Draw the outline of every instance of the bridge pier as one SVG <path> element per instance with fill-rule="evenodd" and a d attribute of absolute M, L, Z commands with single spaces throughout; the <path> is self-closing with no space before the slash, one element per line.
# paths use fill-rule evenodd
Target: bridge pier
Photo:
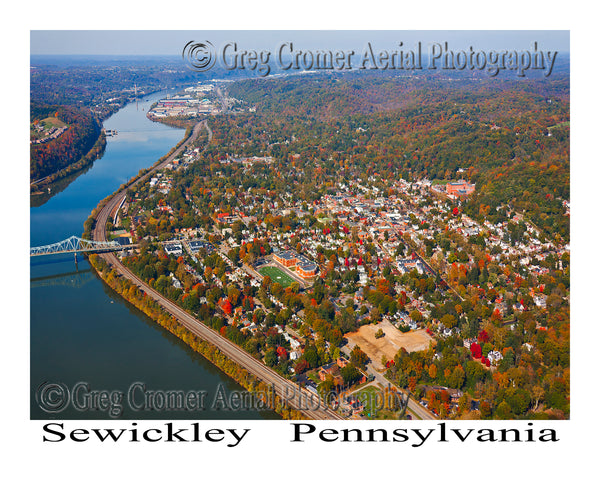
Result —
<path fill-rule="evenodd" d="M 74 259 L 76 267 L 78 265 L 77 252 L 74 252 Z"/>

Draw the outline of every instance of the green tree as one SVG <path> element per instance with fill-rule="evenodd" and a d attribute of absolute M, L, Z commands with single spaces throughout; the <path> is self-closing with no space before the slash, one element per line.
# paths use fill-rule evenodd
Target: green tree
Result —
<path fill-rule="evenodd" d="M 451 388 L 459 389 L 463 386 L 465 378 L 465 373 L 461 365 L 457 365 L 452 372 L 448 379 L 448 383 Z"/>
<path fill-rule="evenodd" d="M 277 363 L 277 361 L 278 361 L 276 352 L 274 349 L 270 349 L 266 352 L 265 357 L 265 361 L 266 365 L 270 367 L 274 367 Z"/>
<path fill-rule="evenodd" d="M 360 379 L 362 375 L 356 368 L 356 367 L 351 363 L 341 369 L 340 372 L 345 384 L 351 385 Z"/>
<path fill-rule="evenodd" d="M 496 416 L 500 419 L 509 419 L 512 417 L 511 413 L 511 409 L 509 405 L 506 401 L 502 401 L 498 406 L 496 410 Z"/>
<path fill-rule="evenodd" d="M 521 415 L 528 409 L 531 402 L 531 397 L 528 391 L 520 388 L 514 389 L 509 389 L 506 394 L 506 401 L 510 407 L 511 411 L 516 415 Z"/>
<path fill-rule="evenodd" d="M 364 368 L 369 360 L 369 358 L 365 352 L 357 345 L 356 345 L 351 352 L 350 359 L 351 363 L 360 368 Z"/>
<path fill-rule="evenodd" d="M 442 317 L 441 321 L 444 325 L 445 327 L 450 329 L 454 328 L 457 324 L 457 320 L 455 316 L 450 314 L 446 314 Z"/>

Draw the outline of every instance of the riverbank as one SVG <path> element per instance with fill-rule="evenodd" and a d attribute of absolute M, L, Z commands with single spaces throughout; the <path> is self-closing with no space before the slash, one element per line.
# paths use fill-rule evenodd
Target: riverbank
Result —
<path fill-rule="evenodd" d="M 150 121 L 163 124 L 169 126 L 177 128 L 188 128 L 194 125 L 198 120 L 194 117 L 155 117 L 148 114 L 146 116 Z"/>
<path fill-rule="evenodd" d="M 101 129 L 99 135 L 91 149 L 77 161 L 60 170 L 49 175 L 30 184 L 30 195 L 37 195 L 41 194 L 48 188 L 52 189 L 54 183 L 75 174 L 89 166 L 97 159 L 101 157 L 106 147 L 106 135 Z"/>
<path fill-rule="evenodd" d="M 38 181 L 34 184 L 30 184 L 30 204 L 36 206 L 41 205 L 55 194 L 63 190 L 83 172 L 93 164 L 95 160 L 100 159 L 106 147 L 106 135 L 102 130 L 92 149 L 78 161 Z"/>
<path fill-rule="evenodd" d="M 131 178 L 129 181 L 121 185 L 117 190 L 107 197 L 101 200 L 91 213 L 84 223 L 84 232 L 81 238 L 91 239 L 92 231 L 94 228 L 97 215 L 108 202 L 118 194 L 141 179 L 167 159 L 190 138 L 193 132 L 193 128 L 188 128 L 185 133 L 183 139 L 179 142 L 165 155 L 158 160 L 155 164 L 148 168 L 140 170 L 136 176 Z"/>

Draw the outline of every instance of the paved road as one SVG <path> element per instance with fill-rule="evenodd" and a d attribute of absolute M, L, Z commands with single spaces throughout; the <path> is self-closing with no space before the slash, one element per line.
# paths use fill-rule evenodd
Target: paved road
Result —
<path fill-rule="evenodd" d="M 106 253 L 99 255 L 112 266 L 115 271 L 128 279 L 155 300 L 189 330 L 200 338 L 216 346 L 228 357 L 267 384 L 272 385 L 276 393 L 282 398 L 286 399 L 289 405 L 298 410 L 311 419 L 335 420 L 342 419 L 338 414 L 324 406 L 318 396 L 281 376 L 245 351 L 210 328 L 150 287 L 123 265 L 113 253 Z M 118 206 L 130 187 L 127 187 L 112 198 L 102 209 L 98 214 L 93 234 L 94 240 L 105 241 L 106 237 L 105 225 L 108 217 Z M 162 168 L 180 153 L 198 134 L 201 128 L 208 128 L 206 121 L 197 124 L 193 133 L 188 140 L 164 161 L 135 182 L 134 185 L 146 178 L 156 170 Z"/>

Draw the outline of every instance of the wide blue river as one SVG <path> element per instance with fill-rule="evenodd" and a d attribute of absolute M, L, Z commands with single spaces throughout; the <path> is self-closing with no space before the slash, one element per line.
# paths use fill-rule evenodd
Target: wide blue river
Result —
<path fill-rule="evenodd" d="M 115 417 L 125 419 L 270 419 L 279 418 L 274 412 L 257 409 L 228 409 L 229 403 L 221 401 L 244 389 L 213 365 L 115 294 L 91 271 L 88 263 L 81 256 L 76 265 L 72 255 L 38 257 L 32 259 L 30 272 L 31 419 L 109 419 Z M 108 138 L 105 153 L 93 166 L 62 191 L 41 206 L 30 208 L 31 246 L 45 245 L 60 241 L 72 235 L 81 236 L 84 222 L 97 204 L 140 170 L 151 165 L 182 139 L 184 131 L 149 121 L 145 116 L 150 104 L 164 96 L 164 92 L 151 95 L 137 103 L 129 104 L 104 122 L 104 128 L 118 130 L 118 135 Z M 167 392 L 192 392 L 186 410 L 168 410 L 162 405 Z"/>

